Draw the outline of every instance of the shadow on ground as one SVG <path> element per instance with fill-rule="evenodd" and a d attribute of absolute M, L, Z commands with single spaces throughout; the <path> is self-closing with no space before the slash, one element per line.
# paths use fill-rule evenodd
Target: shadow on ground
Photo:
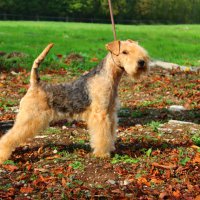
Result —
<path fill-rule="evenodd" d="M 170 120 L 175 120 L 191 122 L 193 123 L 200 124 L 200 111 L 199 109 L 187 110 L 179 112 L 172 112 L 165 108 L 158 109 L 152 108 L 147 108 L 141 107 L 136 109 L 130 108 L 124 108 L 120 109 L 118 116 L 119 116 L 119 124 L 124 127 L 133 126 L 137 124 L 145 125 L 153 121 L 160 121 L 161 123 L 165 123 L 169 121 Z"/>
<path fill-rule="evenodd" d="M 159 121 L 162 123 L 168 122 L 170 120 L 177 120 L 190 122 L 198 124 L 200 124 L 200 109 L 184 110 L 186 111 L 176 112 L 170 112 L 168 109 L 164 108 L 160 108 L 162 109 L 140 107 L 136 109 L 123 107 L 125 108 L 121 108 L 118 114 L 119 120 L 119 125 L 124 127 L 133 126 L 137 124 L 145 125 L 153 121 Z M 4 133 L 12 127 L 14 123 L 14 121 L 10 120 L 8 121 L 4 121 L 0 122 L 0 134 Z M 62 121 L 58 124 L 62 125 Z M 63 122 L 64 123 L 67 121 L 65 120 Z"/>

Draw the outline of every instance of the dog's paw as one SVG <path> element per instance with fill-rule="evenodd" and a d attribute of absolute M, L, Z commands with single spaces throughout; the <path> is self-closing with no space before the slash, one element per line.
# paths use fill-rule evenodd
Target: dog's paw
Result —
<path fill-rule="evenodd" d="M 109 158 L 110 156 L 110 152 L 94 151 L 93 154 L 95 157 L 104 158 Z"/>

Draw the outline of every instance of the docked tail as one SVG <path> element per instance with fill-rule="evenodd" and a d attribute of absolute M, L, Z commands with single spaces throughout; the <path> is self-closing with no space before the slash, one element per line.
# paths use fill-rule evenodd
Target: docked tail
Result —
<path fill-rule="evenodd" d="M 30 79 L 31 86 L 34 86 L 38 84 L 36 83 L 38 83 L 40 79 L 39 77 L 38 68 L 39 66 L 46 56 L 51 48 L 53 47 L 53 45 L 51 42 L 43 51 L 34 61 L 31 72 Z"/>

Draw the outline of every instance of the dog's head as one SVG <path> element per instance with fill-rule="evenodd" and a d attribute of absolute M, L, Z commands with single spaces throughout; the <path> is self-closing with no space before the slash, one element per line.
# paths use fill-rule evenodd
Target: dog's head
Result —
<path fill-rule="evenodd" d="M 145 49 L 138 45 L 138 43 L 134 41 L 130 40 L 125 40 L 127 41 L 116 41 L 106 44 L 106 49 L 110 51 L 112 58 L 114 63 L 125 70 L 130 76 L 136 79 L 140 77 L 140 75 L 147 72 L 149 68 L 149 58 L 148 54 Z"/>

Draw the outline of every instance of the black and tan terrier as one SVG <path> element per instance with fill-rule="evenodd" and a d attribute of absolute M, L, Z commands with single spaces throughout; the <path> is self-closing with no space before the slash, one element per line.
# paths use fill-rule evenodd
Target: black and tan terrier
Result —
<path fill-rule="evenodd" d="M 116 149 L 114 145 L 117 123 L 118 95 L 117 91 L 120 80 L 122 76 L 125 72 L 133 78 L 139 78 L 140 75 L 148 71 L 148 66 L 149 58 L 147 53 L 138 43 L 131 40 L 125 41 L 115 41 L 106 45 L 106 47 L 109 52 L 107 55 L 98 66 L 72 83 L 54 84 L 48 84 L 40 81 L 38 73 L 38 68 L 48 52 L 53 45 L 49 44 L 34 62 L 31 72 L 30 81 L 30 87 L 20 103 L 20 108 L 14 125 L 0 140 L 0 164 L 7 160 L 15 148 L 29 138 L 33 138 L 38 133 L 49 125 L 50 122 L 63 119 L 73 119 L 86 121 L 91 137 L 91 141 L 90 142 L 94 155 L 98 157 L 106 157 L 110 156 L 110 152 Z"/>

